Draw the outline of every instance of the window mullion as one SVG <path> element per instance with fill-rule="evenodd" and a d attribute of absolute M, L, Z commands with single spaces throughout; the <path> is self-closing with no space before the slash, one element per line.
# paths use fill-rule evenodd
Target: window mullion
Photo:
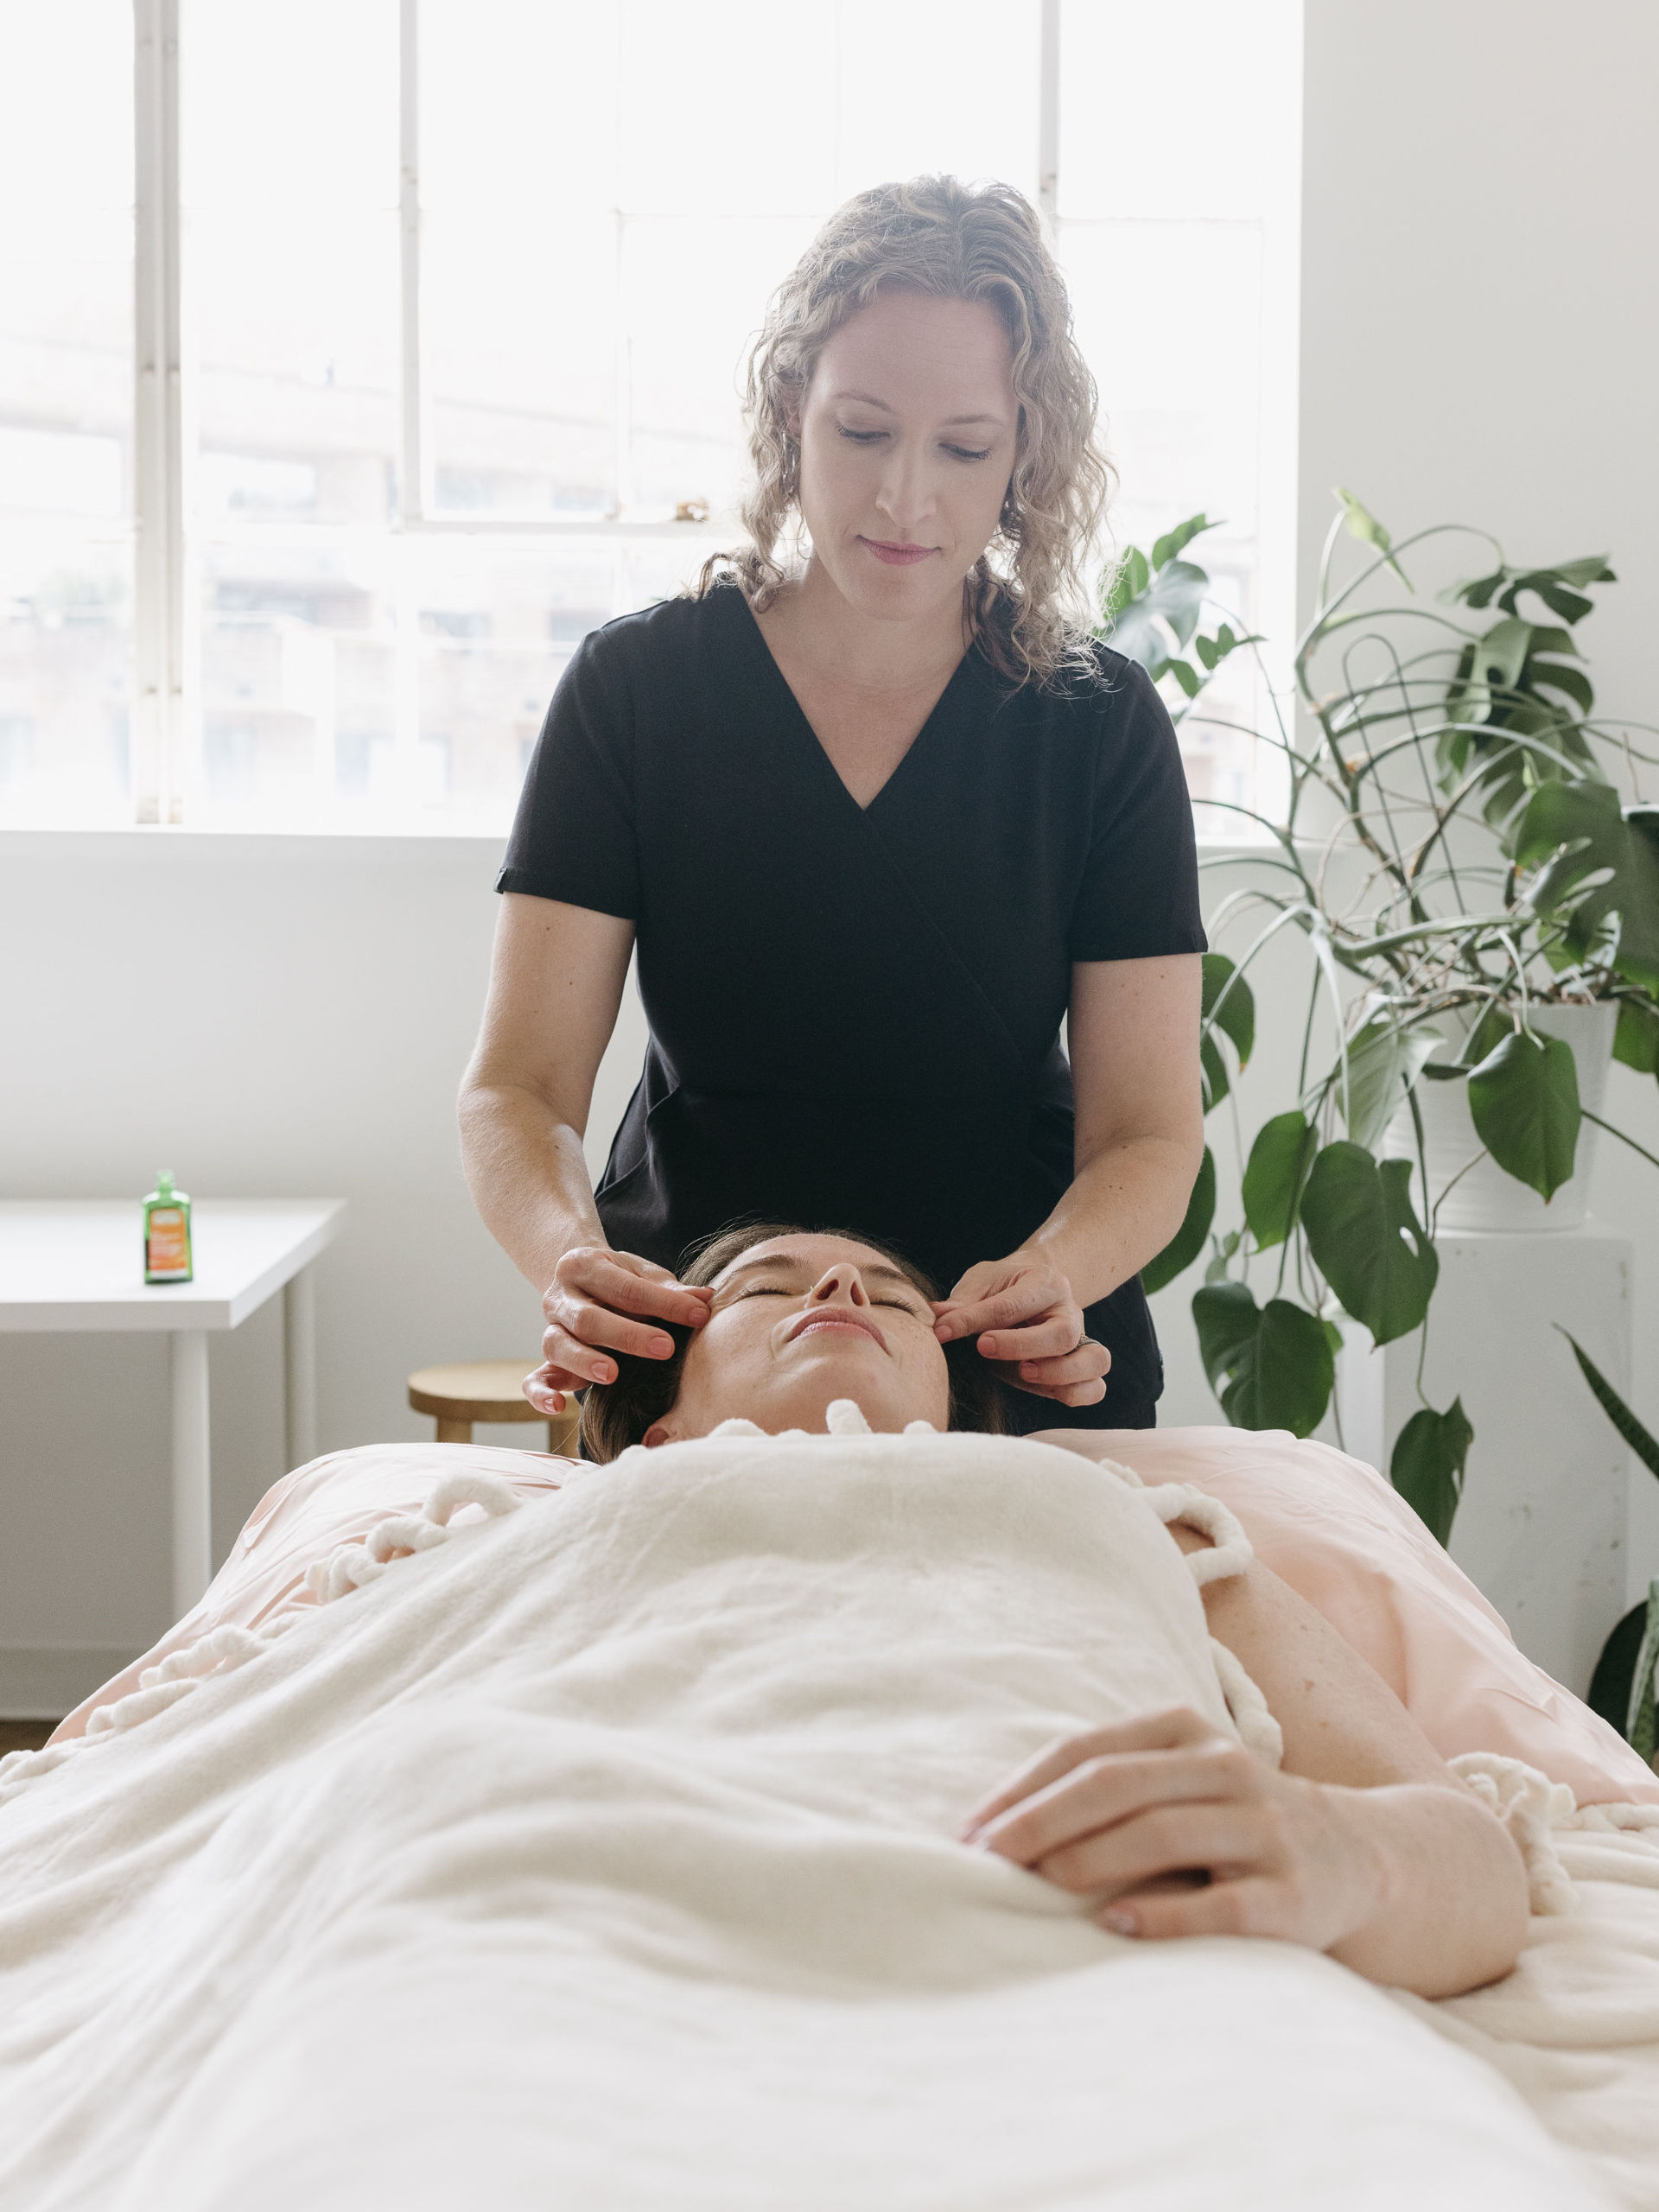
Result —
<path fill-rule="evenodd" d="M 419 0 L 401 0 L 399 63 L 400 382 L 401 430 L 398 494 L 400 519 L 417 523 L 429 512 L 428 442 L 423 410 L 423 377 L 421 321 L 421 199 L 419 135 Z"/>
<path fill-rule="evenodd" d="M 1060 100 L 1060 0 L 1041 0 L 1039 103 L 1038 207 L 1052 251 L 1058 245 L 1058 200 Z"/>
<path fill-rule="evenodd" d="M 141 823 L 177 823 L 181 817 L 186 703 L 186 572 L 179 188 L 179 0 L 135 0 L 135 717 L 132 775 L 135 818 Z"/>
<path fill-rule="evenodd" d="M 420 143 L 419 0 L 401 0 L 399 33 L 400 442 L 396 531 L 390 549 L 393 570 L 393 744 L 401 803 L 412 812 L 417 803 L 420 761 L 419 613 L 415 537 L 430 514 L 431 455 L 425 417 L 421 306 L 422 221 Z"/>

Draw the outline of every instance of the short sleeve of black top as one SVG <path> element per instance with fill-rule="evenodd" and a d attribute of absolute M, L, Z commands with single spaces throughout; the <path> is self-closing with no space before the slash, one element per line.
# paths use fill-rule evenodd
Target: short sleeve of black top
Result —
<path fill-rule="evenodd" d="M 614 621 L 583 640 L 560 681 L 535 751 L 497 887 L 584 906 L 632 921 L 652 1046 L 597 1196 L 612 1242 L 676 1267 L 690 1243 L 743 1217 L 850 1227 L 894 1243 L 947 1285 L 975 1261 L 1006 1252 L 1045 1218 L 1071 1174 L 1070 1074 L 1057 1044 L 1073 964 L 1204 950 L 1191 806 L 1170 718 L 1142 669 L 1103 646 L 1092 676 L 1014 686 L 970 651 L 887 785 L 861 810 L 847 791 L 789 690 L 739 589 L 728 585 Z M 1107 1409 L 1081 1409 L 1117 1425 L 1156 1397 L 1159 1361 L 1137 1282 L 1090 1312 L 1115 1356 Z M 1029 1399 L 1041 1426 L 1063 1410 Z"/>

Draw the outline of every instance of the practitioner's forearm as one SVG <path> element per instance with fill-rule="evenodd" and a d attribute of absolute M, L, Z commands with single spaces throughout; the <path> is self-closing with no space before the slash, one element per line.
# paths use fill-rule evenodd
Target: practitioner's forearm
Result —
<path fill-rule="evenodd" d="M 1026 1242 L 1027 1249 L 1038 1252 L 1066 1275 L 1079 1305 L 1088 1306 L 1108 1295 L 1135 1274 L 1171 1241 L 1185 1217 L 1200 1154 L 1183 1139 L 1147 1134 L 1106 1145 L 1083 1164 L 1048 1218 Z"/>
<path fill-rule="evenodd" d="M 1376 1910 L 1363 1924 L 1330 1948 L 1332 1956 L 1368 1978 L 1432 1999 L 1453 1995 L 1498 1979 L 1512 1968 L 1525 1940 L 1529 1920 L 1528 1880 L 1520 1853 L 1492 1814 L 1463 1790 L 1433 1783 L 1353 1789 L 1328 1785 L 1361 1847 L 1373 1854 L 1378 1872 Z"/>
<path fill-rule="evenodd" d="M 576 1246 L 607 1243 L 595 1204 L 579 1130 L 558 1116 L 538 1093 L 516 1085 L 474 1084 L 463 1091 L 459 1107 L 464 1171 L 480 1213 L 493 1234 L 537 1293 L 546 1290 L 560 1258 Z"/>

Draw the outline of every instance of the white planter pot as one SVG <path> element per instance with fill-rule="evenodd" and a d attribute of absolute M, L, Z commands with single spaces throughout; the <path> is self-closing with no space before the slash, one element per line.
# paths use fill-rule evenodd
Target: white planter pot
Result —
<path fill-rule="evenodd" d="M 1446 1232 L 1566 1231 L 1579 1228 L 1584 1221 L 1598 1130 L 1588 1120 L 1580 1124 L 1573 1174 L 1546 1205 L 1535 1191 L 1504 1173 L 1484 1151 L 1469 1109 L 1466 1081 L 1421 1079 L 1414 1090 L 1423 1122 L 1431 1208 L 1439 1205 L 1438 1229 Z M 1580 1103 L 1591 1112 L 1601 1113 L 1617 1020 L 1615 1004 L 1534 1004 L 1529 1018 L 1534 1033 L 1565 1039 L 1573 1049 Z M 1383 1157 L 1418 1159 L 1415 1135 L 1408 1103 L 1390 1120 L 1380 1147 Z M 1454 1058 L 1461 1046 L 1461 1034 L 1452 1034 L 1461 1018 L 1454 1014 L 1437 1023 L 1449 1039 L 1433 1055 L 1435 1062 Z"/>

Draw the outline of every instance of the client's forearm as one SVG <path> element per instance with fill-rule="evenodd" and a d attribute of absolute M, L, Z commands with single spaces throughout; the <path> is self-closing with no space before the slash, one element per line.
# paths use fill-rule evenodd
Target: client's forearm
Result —
<path fill-rule="evenodd" d="M 1528 1880 L 1520 1853 L 1492 1814 L 1464 1790 L 1433 1783 L 1357 1789 L 1326 1784 L 1360 1847 L 1374 1859 L 1377 1878 L 1376 1908 L 1366 1922 L 1330 1948 L 1332 1956 L 1368 1978 L 1433 1999 L 1454 1995 L 1499 1978 L 1513 1967 L 1526 1937 L 1529 1918 Z"/>
<path fill-rule="evenodd" d="M 1086 1306 L 1108 1295 L 1135 1274 L 1171 1241 L 1185 1217 L 1197 1163 L 1192 1147 L 1181 1139 L 1144 1134 L 1106 1144 L 1079 1166 L 1070 1185 L 1044 1224 L 1026 1242 L 1026 1249 L 1039 1252 L 1067 1276 L 1078 1303 Z"/>
<path fill-rule="evenodd" d="M 579 1244 L 606 1243 L 583 1153 L 581 1134 L 537 1092 L 510 1084 L 471 1083 L 459 1102 L 464 1172 L 480 1214 L 495 1238 L 538 1292 L 546 1290 L 560 1257 Z"/>

